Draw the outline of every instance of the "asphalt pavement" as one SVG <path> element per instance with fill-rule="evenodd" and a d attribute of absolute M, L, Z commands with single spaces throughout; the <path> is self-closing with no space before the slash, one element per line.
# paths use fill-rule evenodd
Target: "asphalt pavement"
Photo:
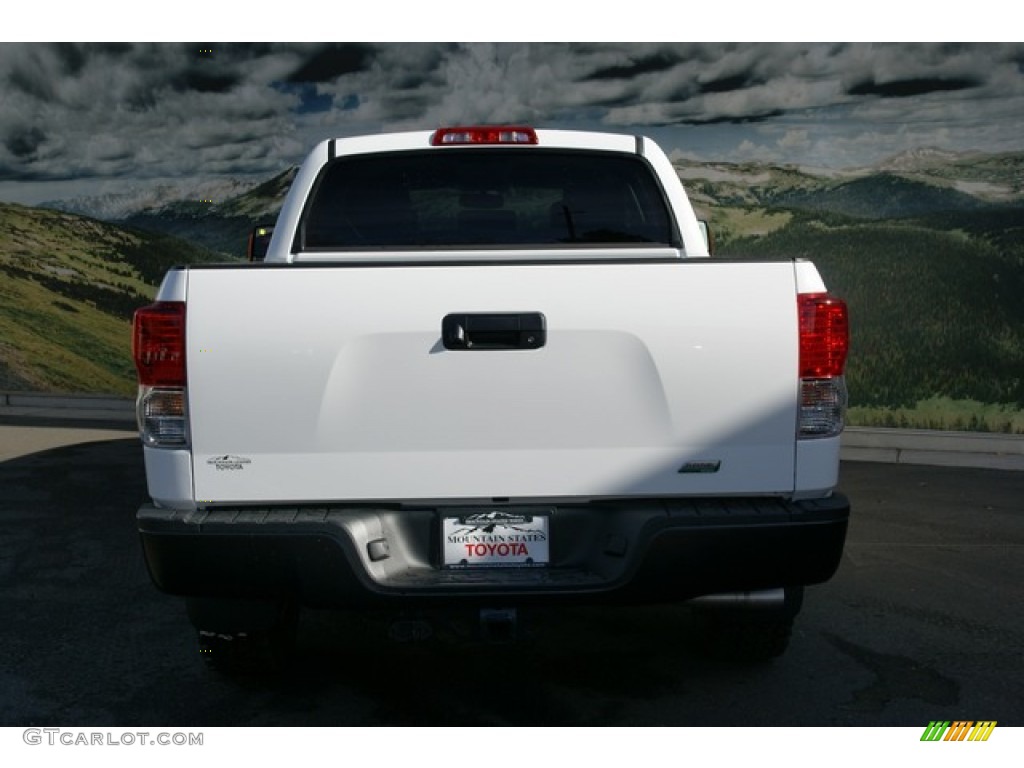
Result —
<path fill-rule="evenodd" d="M 227 678 L 204 667 L 180 600 L 157 592 L 148 577 L 134 525 L 135 508 L 147 498 L 140 446 L 132 431 L 5 425 L 0 434 L 0 725 L 24 727 L 72 723 L 81 726 L 495 726 L 720 725 L 771 726 L 926 726 L 930 720 L 997 720 L 1002 727 L 1024 724 L 1024 472 L 849 460 L 843 463 L 840 482 L 854 509 L 844 558 L 834 579 L 809 589 L 788 653 L 770 664 L 750 668 L 707 659 L 694 647 L 692 615 L 685 607 L 579 608 L 523 613 L 519 641 L 506 646 L 480 642 L 471 617 L 430 617 L 428 633 L 395 633 L 396 621 L 421 618 L 320 610 L 303 612 L 296 658 L 287 672 Z"/>

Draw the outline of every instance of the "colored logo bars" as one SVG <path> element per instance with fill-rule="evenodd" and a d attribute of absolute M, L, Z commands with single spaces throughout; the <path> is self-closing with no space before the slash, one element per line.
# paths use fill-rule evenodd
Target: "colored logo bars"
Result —
<path fill-rule="evenodd" d="M 996 721 L 938 721 L 930 721 L 921 737 L 920 741 L 987 741 L 997 724 Z"/>

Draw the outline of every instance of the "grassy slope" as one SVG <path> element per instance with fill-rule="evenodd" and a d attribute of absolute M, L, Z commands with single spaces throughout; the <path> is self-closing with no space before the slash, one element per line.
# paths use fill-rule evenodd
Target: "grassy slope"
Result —
<path fill-rule="evenodd" d="M 984 202 L 967 194 L 945 187 L 892 174 L 878 174 L 867 177 L 855 179 L 824 188 L 786 190 L 773 193 L 770 200 L 774 206 L 834 212 L 857 217 L 873 219 L 905 218 L 937 211 L 976 211 L 986 207 Z"/>
<path fill-rule="evenodd" d="M 684 168 L 682 174 L 701 213 L 712 221 L 720 256 L 806 256 L 818 265 L 831 289 L 848 299 L 852 312 L 853 346 L 850 367 L 852 424 L 1024 432 L 1024 299 L 1024 174 L 1024 154 L 1016 154 L 966 157 L 954 162 L 939 159 L 884 173 L 816 178 L 790 168 L 754 168 L 723 164 Z M 961 194 L 970 187 L 978 197 Z"/>
<path fill-rule="evenodd" d="M 1019 413 L 1024 406 L 1024 295 L 1024 264 L 1015 251 L 1001 246 L 1008 232 L 998 231 L 972 236 L 961 230 L 941 231 L 910 222 L 865 222 L 834 216 L 823 218 L 802 213 L 786 226 L 761 237 L 738 238 L 722 249 L 722 255 L 803 257 L 814 261 L 830 289 L 847 299 L 851 311 L 852 339 L 848 376 L 854 420 L 865 424 L 1020 431 Z"/>
<path fill-rule="evenodd" d="M 134 391 L 134 371 L 130 356 L 130 319 L 135 308 L 149 302 L 166 267 L 189 261 L 213 260 L 212 256 L 190 245 L 168 238 L 124 230 L 92 219 L 54 211 L 0 204 L 0 389 L 69 392 L 95 392 L 128 395 Z"/>

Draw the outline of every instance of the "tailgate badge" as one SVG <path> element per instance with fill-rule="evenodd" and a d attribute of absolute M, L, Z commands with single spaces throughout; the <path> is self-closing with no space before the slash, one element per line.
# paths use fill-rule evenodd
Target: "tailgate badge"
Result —
<path fill-rule="evenodd" d="M 708 460 L 706 461 L 695 461 L 687 462 L 676 472 L 684 474 L 702 474 L 717 473 L 721 465 L 721 460 Z"/>
<path fill-rule="evenodd" d="M 244 457 L 231 455 L 215 456 L 207 460 L 207 464 L 213 466 L 219 471 L 239 471 L 244 469 L 245 465 L 251 464 L 251 459 Z"/>

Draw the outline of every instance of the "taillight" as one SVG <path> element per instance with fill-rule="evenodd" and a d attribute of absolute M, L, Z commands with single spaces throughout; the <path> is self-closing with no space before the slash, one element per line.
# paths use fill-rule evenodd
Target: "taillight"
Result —
<path fill-rule="evenodd" d="M 133 324 L 133 340 L 132 351 L 140 385 L 155 386 L 185 386 L 186 380 L 185 355 L 185 304 L 181 302 L 158 302 L 136 311 Z"/>
<path fill-rule="evenodd" d="M 139 390 L 137 401 L 137 415 L 140 433 L 144 443 L 149 446 L 181 448 L 188 445 L 185 342 L 185 304 L 181 302 L 158 302 L 135 311 L 132 344 L 133 357 L 138 374 Z"/>
<path fill-rule="evenodd" d="M 800 377 L 824 377 L 843 375 L 849 346 L 849 332 L 847 306 L 843 301 L 828 294 L 799 294 L 800 350 Z"/>
<path fill-rule="evenodd" d="M 513 144 L 538 144 L 538 139 L 534 128 L 518 126 L 467 126 L 465 127 L 451 127 L 437 129 L 431 137 L 432 146 L 476 144 L 480 145 Z"/>
<path fill-rule="evenodd" d="M 841 433 L 845 425 L 845 412 L 848 400 L 844 374 L 849 347 L 849 327 L 847 306 L 842 300 L 825 293 L 798 295 L 799 329 L 799 361 L 800 395 L 798 433 L 801 438 L 833 437 Z"/>
<path fill-rule="evenodd" d="M 185 388 L 170 389 L 140 386 L 136 406 L 138 427 L 143 443 L 151 447 L 180 448 L 187 447 L 189 441 L 187 411 L 187 397 Z"/>

